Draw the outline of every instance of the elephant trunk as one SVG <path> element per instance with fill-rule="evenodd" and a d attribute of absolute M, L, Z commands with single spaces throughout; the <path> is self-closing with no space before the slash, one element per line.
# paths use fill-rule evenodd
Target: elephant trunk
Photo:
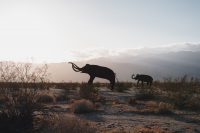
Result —
<path fill-rule="evenodd" d="M 81 68 L 80 68 L 75 64 L 71 62 L 68 63 L 72 64 L 72 69 L 76 72 L 82 71 L 81 70 Z"/>
<path fill-rule="evenodd" d="M 132 78 L 133 79 L 135 79 L 135 75 L 133 73 Z"/>

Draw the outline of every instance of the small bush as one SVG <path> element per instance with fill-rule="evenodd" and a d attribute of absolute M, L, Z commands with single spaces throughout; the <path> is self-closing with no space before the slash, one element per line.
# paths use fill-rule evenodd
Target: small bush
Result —
<path fill-rule="evenodd" d="M 172 111 L 174 108 L 174 106 L 168 103 L 160 102 L 158 106 L 158 108 L 157 113 L 162 114 L 171 114 L 174 112 Z"/>
<path fill-rule="evenodd" d="M 43 119 L 43 127 L 40 128 L 40 132 L 43 133 L 94 133 L 98 130 L 97 129 L 93 127 L 87 122 L 74 117 L 68 117 L 61 115 L 56 115 L 49 117 L 45 117 L 45 119 Z"/>
<path fill-rule="evenodd" d="M 135 105 L 136 103 L 136 99 L 132 98 L 130 98 L 128 102 L 130 105 Z"/>
<path fill-rule="evenodd" d="M 81 100 L 74 101 L 74 104 L 73 102 L 71 107 L 72 111 L 72 112 L 80 114 L 83 113 L 87 113 L 95 111 L 95 106 L 92 102 L 88 100 L 83 99 Z"/>
<path fill-rule="evenodd" d="M 7 100 L 0 109 L 0 131 L 3 132 L 11 132 L 18 133 L 25 132 L 29 132 L 33 130 L 33 124 L 35 117 L 34 111 L 42 112 L 44 108 L 45 107 L 38 103 L 37 104 L 36 98 L 38 94 L 37 91 L 29 89 L 26 90 L 19 90 L 17 91 L 4 94 L 4 95 L 9 98 Z"/>
<path fill-rule="evenodd" d="M 168 92 L 168 98 L 172 104 L 173 104 L 177 107 L 181 109 L 185 108 L 187 104 L 187 101 L 191 98 L 191 94 L 183 92 L 184 91 L 179 91 L 175 92 Z"/>
<path fill-rule="evenodd" d="M 8 97 L 4 95 L 5 96 L 1 95 L 3 96 L 0 96 L 0 105 L 3 105 L 10 100 L 9 99 Z"/>
<path fill-rule="evenodd" d="M 37 99 L 37 102 L 42 103 L 50 103 L 54 102 L 54 98 L 51 96 L 47 94 L 40 94 Z"/>
<path fill-rule="evenodd" d="M 189 109 L 194 110 L 200 110 L 200 97 L 198 96 L 193 96 L 189 99 L 188 100 L 186 103 L 186 107 Z"/>

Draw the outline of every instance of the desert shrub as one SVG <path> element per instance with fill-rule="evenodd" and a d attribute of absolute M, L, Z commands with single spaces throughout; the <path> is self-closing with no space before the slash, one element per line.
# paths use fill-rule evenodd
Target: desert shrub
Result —
<path fill-rule="evenodd" d="M 33 128 L 33 123 L 35 116 L 34 112 L 36 111 L 40 112 L 43 111 L 44 107 L 44 106 L 39 103 L 37 103 L 36 98 L 38 94 L 35 90 L 29 90 L 21 90 L 10 93 L 5 94 L 8 98 L 8 102 L 7 100 L 0 109 L 0 131 L 9 132 L 19 133 L 24 132 L 30 132 Z"/>
<path fill-rule="evenodd" d="M 200 108 L 200 97 L 196 95 L 197 96 L 193 96 L 189 99 L 187 101 L 185 107 L 186 105 L 186 108 L 193 110 L 198 110 L 199 112 Z"/>
<path fill-rule="evenodd" d="M 54 97 L 50 95 L 46 94 L 39 94 L 37 97 L 37 102 L 42 103 L 53 103 L 54 101 Z"/>
<path fill-rule="evenodd" d="M 45 65 L 41 67 L 32 67 L 32 65 L 28 63 L 26 64 L 22 64 L 10 62 L 0 62 L 0 79 L 1 83 L 0 90 L 0 94 L 3 99 L 0 108 L 0 131 L 2 132 L 15 133 L 19 133 L 32 132 L 34 129 L 34 121 L 38 114 L 40 113 L 44 113 L 46 109 L 45 110 L 45 106 L 40 103 L 37 102 L 38 92 L 39 87 L 28 88 L 25 83 L 30 83 L 41 82 L 41 84 L 46 81 L 48 81 L 47 76 L 48 76 L 47 71 L 47 65 Z M 13 84 L 13 83 L 21 82 L 17 86 Z"/>
<path fill-rule="evenodd" d="M 136 103 L 136 99 L 134 98 L 130 98 L 128 101 L 129 104 L 131 105 L 135 105 Z"/>
<path fill-rule="evenodd" d="M 98 88 L 94 87 L 94 85 L 90 85 L 86 83 L 82 83 L 80 86 L 79 94 L 81 98 L 88 99 L 94 101 L 97 99 L 98 95 L 98 90 L 99 92 Z"/>
<path fill-rule="evenodd" d="M 71 106 L 72 112 L 80 114 L 83 113 L 87 113 L 95 111 L 95 106 L 92 102 L 88 100 L 82 99 L 83 100 L 78 100 L 73 102 Z"/>
<path fill-rule="evenodd" d="M 136 99 L 139 100 L 148 100 L 155 99 L 156 95 L 155 91 L 153 89 L 141 88 L 137 90 L 135 96 Z"/>
<path fill-rule="evenodd" d="M 177 108 L 181 109 L 194 110 L 198 110 L 200 107 L 199 105 L 200 101 L 198 98 L 200 94 L 200 80 L 197 78 L 191 77 L 190 79 L 186 74 L 185 76 L 173 79 L 171 78 L 165 78 L 162 82 L 160 81 L 155 81 L 153 87 L 154 87 L 158 89 L 160 94 L 161 94 L 159 98 L 162 98 L 159 100 L 166 101 L 172 104 Z"/>
<path fill-rule="evenodd" d="M 172 114 L 173 112 L 174 106 L 168 103 L 160 102 L 158 106 L 157 113 L 162 114 Z"/>
<path fill-rule="evenodd" d="M 127 90 L 132 87 L 132 83 L 126 82 L 120 82 L 116 83 L 116 84 L 114 88 L 115 90 L 119 92 L 123 92 Z"/>
<path fill-rule="evenodd" d="M 188 100 L 191 98 L 191 95 L 183 92 L 181 91 L 177 92 L 168 92 L 168 95 L 169 101 L 177 107 L 181 109 L 185 108 L 186 105 Z"/>
<path fill-rule="evenodd" d="M 5 62 L 0 62 L 0 81 L 5 82 L 44 82 L 49 81 L 48 76 L 51 74 L 47 73 L 48 67 L 46 64 L 42 66 L 38 67 L 33 67 L 31 63 L 23 63 Z"/>
<path fill-rule="evenodd" d="M 74 117 L 68 117 L 61 115 L 54 115 L 50 117 L 46 117 L 42 119 L 43 123 L 43 126 L 40 127 L 39 133 L 94 133 L 98 130 L 97 129 L 93 127 L 87 122 Z"/>
<path fill-rule="evenodd" d="M 61 94 L 63 95 L 59 95 L 55 97 L 56 102 L 60 102 L 69 101 L 69 97 L 67 95 Z"/>
<path fill-rule="evenodd" d="M 6 104 L 4 103 L 8 102 L 9 98 L 6 96 L 2 94 L 0 96 L 0 106 Z M 0 90 L 0 92 L 1 92 L 1 91 Z"/>

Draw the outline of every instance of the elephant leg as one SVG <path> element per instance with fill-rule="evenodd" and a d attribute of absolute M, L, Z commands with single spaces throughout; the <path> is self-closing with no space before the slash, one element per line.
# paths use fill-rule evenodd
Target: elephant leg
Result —
<path fill-rule="evenodd" d="M 138 79 L 137 86 L 138 88 L 139 81 Z"/>
<path fill-rule="evenodd" d="M 151 88 L 152 82 L 150 82 L 149 86 L 150 85 Z"/>
<path fill-rule="evenodd" d="M 88 84 L 92 84 L 95 77 L 94 76 L 90 76 L 90 80 L 89 78 Z"/>
<path fill-rule="evenodd" d="M 143 85 L 143 80 L 142 82 L 142 87 Z"/>
<path fill-rule="evenodd" d="M 115 79 L 111 79 L 113 80 L 110 80 L 111 90 L 115 89 L 114 88 L 115 83 Z"/>

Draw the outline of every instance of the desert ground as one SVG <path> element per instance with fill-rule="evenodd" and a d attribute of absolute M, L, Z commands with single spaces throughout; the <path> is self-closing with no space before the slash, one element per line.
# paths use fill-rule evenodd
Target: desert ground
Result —
<path fill-rule="evenodd" d="M 78 95 L 78 90 L 72 90 L 68 92 L 69 99 L 72 99 L 67 102 L 55 103 L 51 105 L 51 109 L 57 112 L 61 112 L 68 117 L 74 117 L 88 122 L 90 126 L 96 127 L 96 132 L 122 132 L 133 133 L 142 132 L 155 133 L 159 132 L 168 133 L 178 133 L 185 132 L 196 133 L 200 132 L 200 115 L 198 111 L 192 110 L 182 109 L 178 109 L 172 105 L 160 99 L 151 97 L 147 98 L 149 95 L 142 94 L 141 97 L 139 93 L 141 88 L 136 88 L 138 87 L 134 86 L 122 92 L 112 91 L 106 87 L 98 87 L 98 97 L 101 97 L 96 101 L 94 103 L 94 110 L 84 112 L 80 107 L 76 113 L 75 109 L 74 104 L 80 103 L 85 104 L 83 100 L 81 101 Z M 65 92 L 62 91 L 54 90 L 54 94 L 56 93 L 60 95 Z M 145 99 L 142 95 L 147 96 Z M 80 104 L 76 106 L 81 106 Z"/>

